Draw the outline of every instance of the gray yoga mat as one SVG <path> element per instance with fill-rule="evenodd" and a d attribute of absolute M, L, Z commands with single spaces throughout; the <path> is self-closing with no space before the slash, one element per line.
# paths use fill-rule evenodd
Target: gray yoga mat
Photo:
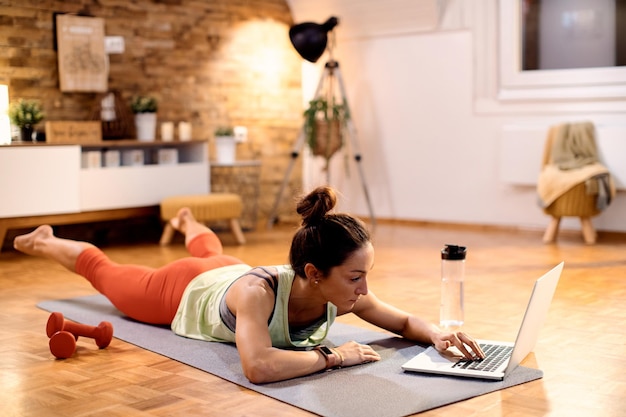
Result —
<path fill-rule="evenodd" d="M 60 312 L 68 319 L 85 324 L 96 325 L 103 321 L 110 321 L 114 328 L 114 337 L 202 370 L 244 387 L 316 414 L 335 417 L 398 417 L 417 413 L 537 379 L 542 378 L 542 371 L 520 366 L 503 381 L 490 381 L 404 372 L 400 365 L 425 348 L 382 332 L 373 331 L 339 323 L 333 324 L 328 339 L 328 345 L 338 345 L 351 340 L 371 345 L 383 358 L 379 362 L 325 372 L 281 382 L 259 385 L 252 384 L 243 375 L 240 365 L 238 352 L 233 345 L 188 339 L 175 335 L 169 328 L 142 324 L 125 317 L 101 294 L 70 299 L 45 301 L 38 304 L 41 309 Z"/>

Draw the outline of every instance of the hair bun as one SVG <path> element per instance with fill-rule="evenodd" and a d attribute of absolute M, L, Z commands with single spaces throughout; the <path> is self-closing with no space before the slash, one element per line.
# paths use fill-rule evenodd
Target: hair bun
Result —
<path fill-rule="evenodd" d="M 299 201 L 296 208 L 297 212 L 302 218 L 302 227 L 314 226 L 320 223 L 328 212 L 332 210 L 335 207 L 337 199 L 335 191 L 331 188 L 327 186 L 321 186 L 316 188 Z"/>

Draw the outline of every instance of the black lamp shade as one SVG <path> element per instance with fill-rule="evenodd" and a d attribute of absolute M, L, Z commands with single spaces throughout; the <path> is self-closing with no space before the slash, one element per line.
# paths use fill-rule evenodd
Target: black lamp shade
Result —
<path fill-rule="evenodd" d="M 338 23 L 337 17 L 332 17 L 322 24 L 318 24 L 310 22 L 303 23 L 292 26 L 289 31 L 289 36 L 292 43 L 297 52 L 306 60 L 314 63 L 320 58 L 326 49 L 327 41 L 327 33 L 335 27 Z"/>

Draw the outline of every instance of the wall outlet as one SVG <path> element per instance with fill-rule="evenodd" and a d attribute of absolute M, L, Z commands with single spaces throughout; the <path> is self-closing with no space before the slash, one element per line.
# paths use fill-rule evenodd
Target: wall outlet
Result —
<path fill-rule="evenodd" d="M 247 137 L 248 133 L 247 127 L 241 126 L 235 126 L 233 130 L 234 130 L 234 134 L 236 142 L 238 143 L 242 143 L 247 141 Z"/>
<path fill-rule="evenodd" d="M 119 54 L 124 53 L 125 49 L 125 42 L 123 36 L 105 36 L 105 52 L 108 54 Z"/>

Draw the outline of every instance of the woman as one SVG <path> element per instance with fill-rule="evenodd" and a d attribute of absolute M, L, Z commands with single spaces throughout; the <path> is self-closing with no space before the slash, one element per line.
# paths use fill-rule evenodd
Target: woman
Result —
<path fill-rule="evenodd" d="M 351 366 L 379 360 L 380 355 L 369 346 L 352 341 L 331 349 L 321 344 L 336 316 L 352 313 L 373 324 L 412 340 L 432 344 L 441 352 L 454 345 L 468 358 L 485 357 L 476 341 L 463 333 L 444 332 L 421 319 L 386 304 L 368 291 L 367 276 L 374 263 L 374 252 L 367 229 L 361 221 L 347 214 L 330 213 L 336 203 L 336 195 L 330 187 L 319 187 L 303 198 L 297 205 L 297 212 L 302 216 L 302 225 L 294 235 L 289 253 L 290 265 L 251 268 L 236 258 L 223 254 L 221 242 L 211 230 L 194 219 L 189 209 L 183 208 L 171 222 L 176 229 L 185 234 L 185 244 L 192 257 L 180 259 L 158 269 L 134 265 L 121 265 L 113 262 L 96 247 L 88 243 L 54 237 L 51 226 L 41 226 L 32 232 L 15 238 L 14 248 L 27 254 L 46 257 L 83 276 L 122 312 L 135 320 L 157 324 L 170 324 L 174 333 L 191 338 L 222 342 L 234 342 L 240 355 L 243 372 L 252 383 L 264 383 L 289 379 L 340 366 Z"/>

